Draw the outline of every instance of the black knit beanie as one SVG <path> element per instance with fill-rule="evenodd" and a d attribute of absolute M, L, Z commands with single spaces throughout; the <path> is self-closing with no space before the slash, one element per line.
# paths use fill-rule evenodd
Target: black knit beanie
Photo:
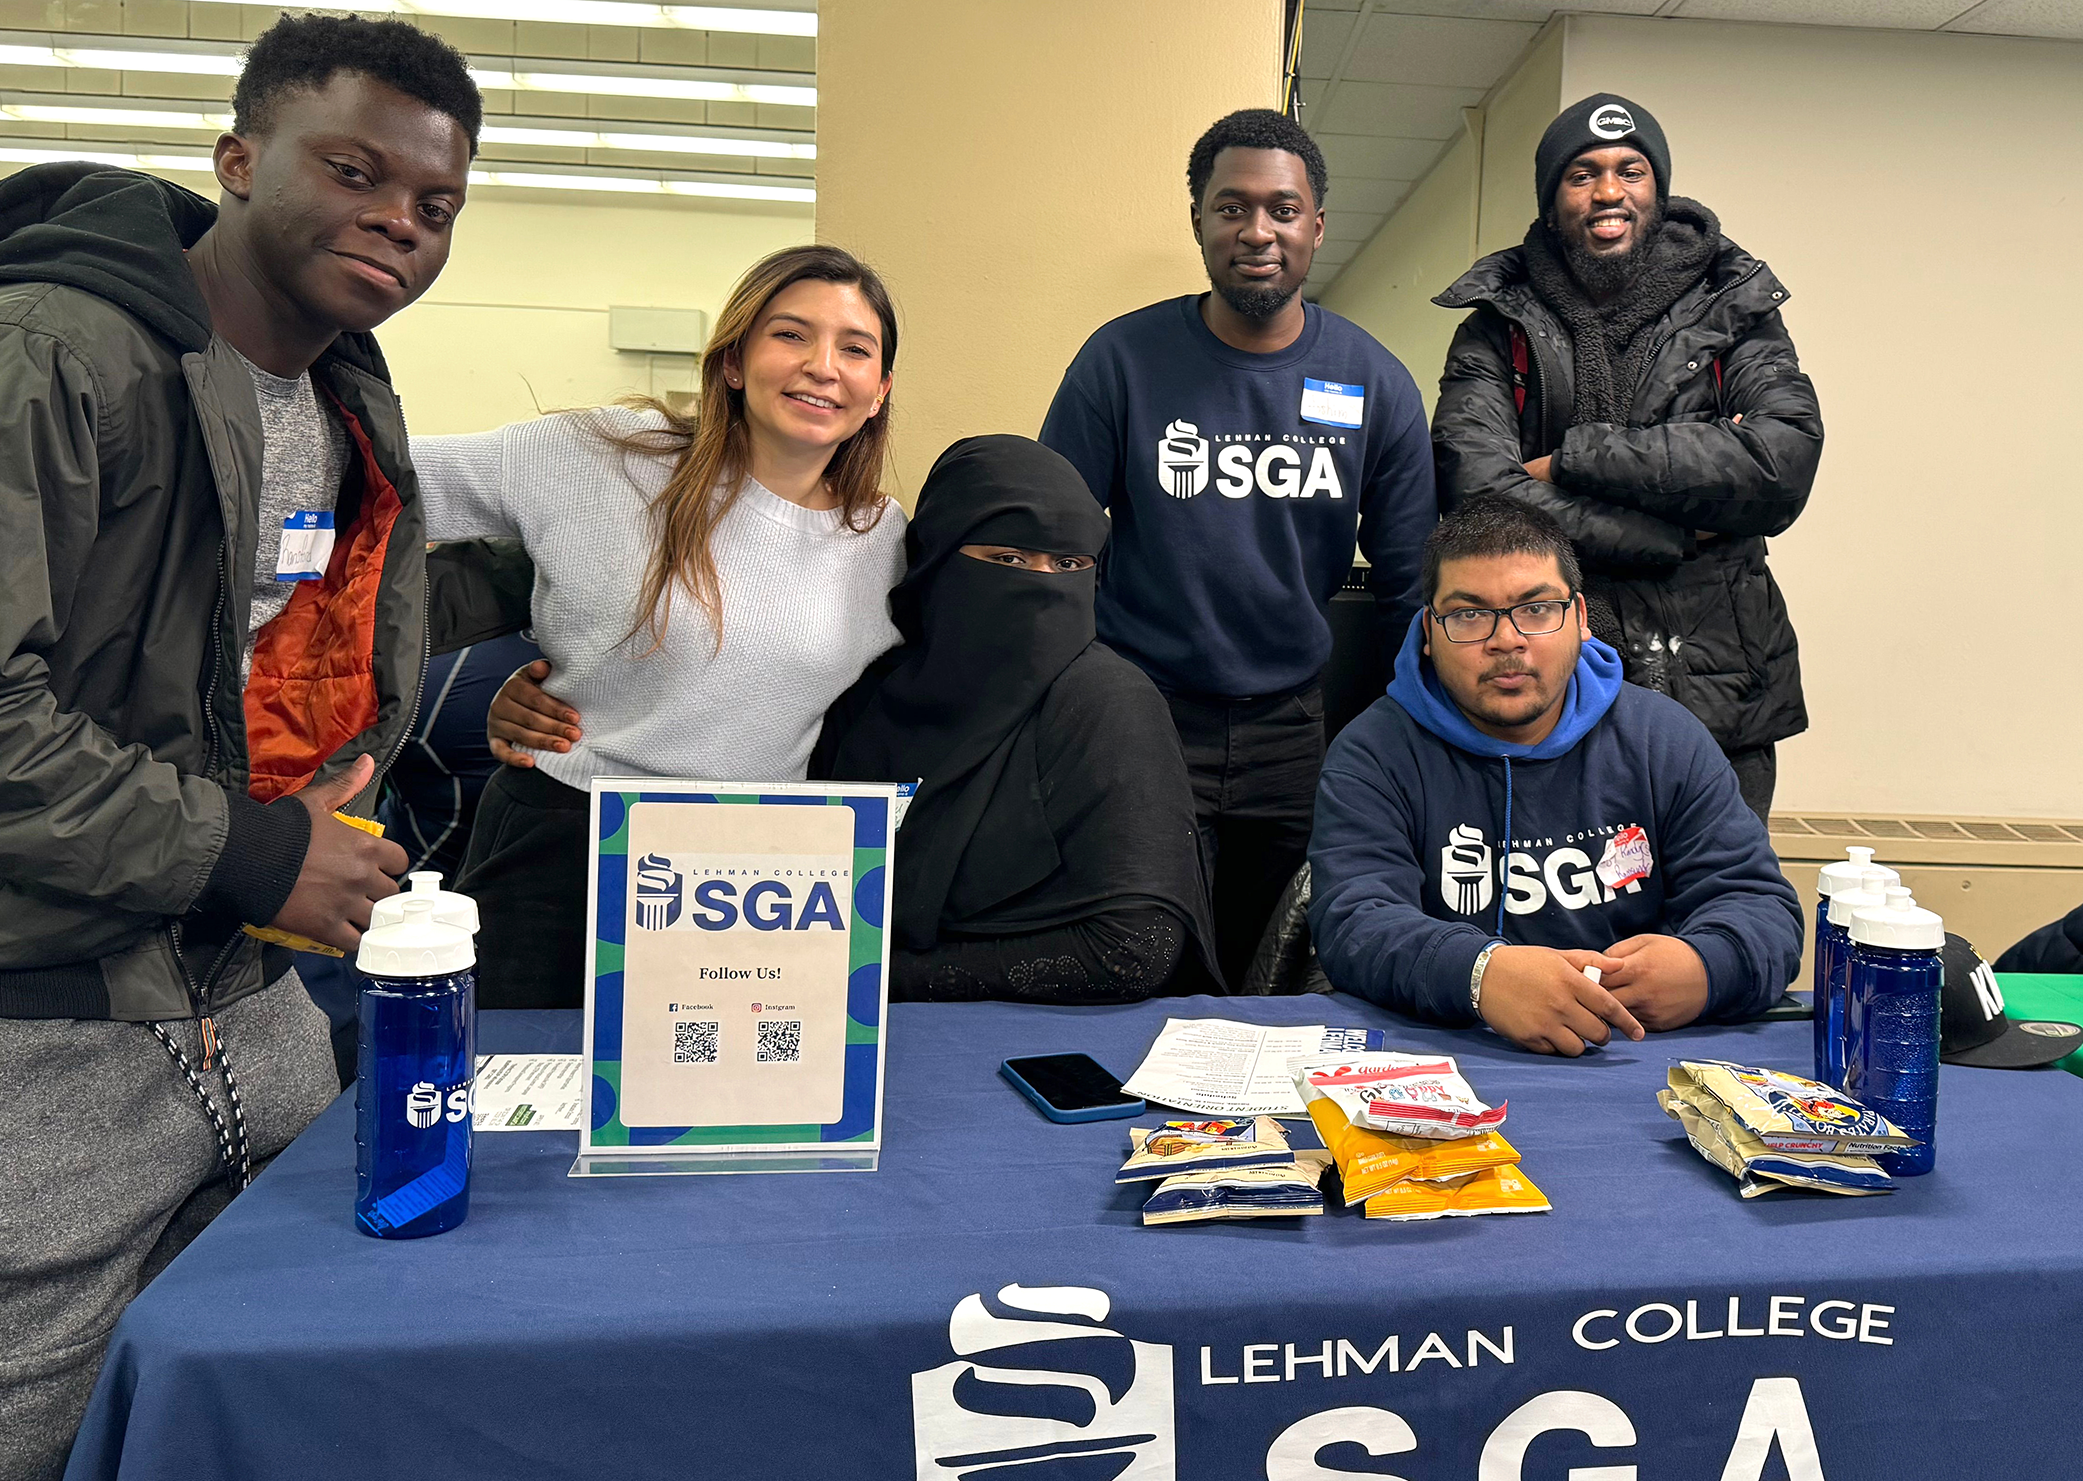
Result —
<path fill-rule="evenodd" d="M 1563 175 L 1570 163 L 1585 152 L 1624 143 L 1638 149 L 1651 163 L 1660 207 L 1667 203 L 1670 192 L 1670 160 L 1665 136 L 1655 117 L 1639 105 L 1612 93 L 1599 93 L 1578 102 L 1558 115 L 1546 130 L 1536 150 L 1537 214 L 1544 220 L 1552 208 Z"/>

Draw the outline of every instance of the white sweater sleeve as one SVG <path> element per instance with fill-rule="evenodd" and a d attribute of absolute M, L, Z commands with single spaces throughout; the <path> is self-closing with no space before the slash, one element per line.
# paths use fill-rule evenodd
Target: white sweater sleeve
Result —
<path fill-rule="evenodd" d="M 512 519 L 506 496 L 508 435 L 514 428 L 501 428 L 485 433 L 411 438 L 411 452 L 425 513 L 428 540 L 443 541 L 490 537 L 519 537 L 522 533 Z"/>

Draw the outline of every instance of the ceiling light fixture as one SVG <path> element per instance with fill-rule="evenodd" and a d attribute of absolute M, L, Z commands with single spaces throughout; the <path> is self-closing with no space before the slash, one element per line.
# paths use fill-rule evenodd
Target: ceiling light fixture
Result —
<path fill-rule="evenodd" d="M 814 137 L 805 131 L 708 129 L 624 124 L 614 129 L 570 127 L 567 120 L 492 116 L 480 131 L 483 143 L 553 148 L 606 149 L 762 159 L 814 160 L 817 155 Z M 231 113 L 120 102 L 84 105 L 63 94 L 18 94 L 0 97 L 0 115 L 28 122 L 148 129 L 192 130 L 219 133 L 232 128 Z"/>
<path fill-rule="evenodd" d="M 814 107 L 818 98 L 813 74 L 797 71 L 603 63 L 585 64 L 552 59 L 481 58 L 469 58 L 472 78 L 482 89 L 548 92 Z M 52 33 L 0 31 L 0 66 L 83 68 L 236 77 L 243 66 L 243 48 L 234 43 L 157 40 L 141 43 L 114 36 L 94 38 L 96 46 L 72 45 L 72 38 Z"/>
<path fill-rule="evenodd" d="M 815 86 L 776 85 L 666 75 L 664 69 L 632 70 L 626 73 L 553 71 L 524 71 L 486 66 L 480 63 L 471 65 L 471 76 L 482 90 L 536 91 L 719 102 L 761 103 L 814 108 L 817 96 Z"/>
<path fill-rule="evenodd" d="M 687 177 L 559 171 L 539 166 L 521 172 L 497 168 L 472 170 L 468 179 L 473 186 L 566 190 L 798 203 L 813 203 L 817 197 L 814 188 Z M 210 155 L 0 146 L 0 164 L 30 165 L 70 161 L 88 161 L 120 168 L 209 173 L 215 168 Z"/>
<path fill-rule="evenodd" d="M 120 50 L 65 46 L 0 44 L 0 65 L 131 70 L 236 77 L 243 66 L 240 54 L 185 51 L 174 52 L 125 48 Z"/>
<path fill-rule="evenodd" d="M 0 114 L 30 122 L 125 127 L 145 129 L 190 129 L 222 132 L 231 129 L 233 119 L 230 113 L 61 104 L 21 101 L 0 102 Z"/>
<path fill-rule="evenodd" d="M 630 3 L 626 0 L 355 0 L 356 11 L 508 21 L 699 30 L 814 38 L 818 32 L 817 12 L 783 9 Z M 281 0 L 228 0 L 233 3 L 281 8 Z"/>

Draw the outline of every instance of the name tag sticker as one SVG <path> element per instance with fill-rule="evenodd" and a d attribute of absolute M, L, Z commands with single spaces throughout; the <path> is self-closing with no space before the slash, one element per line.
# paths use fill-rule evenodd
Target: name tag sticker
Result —
<path fill-rule="evenodd" d="M 280 543 L 275 580 L 279 582 L 297 582 L 321 579 L 329 562 L 335 539 L 334 514 L 328 511 L 297 511 L 285 519 Z"/>
<path fill-rule="evenodd" d="M 1597 876 L 1609 889 L 1620 890 L 1650 875 L 1653 865 L 1651 850 L 1645 830 L 1638 825 L 1629 825 L 1609 839 L 1603 856 L 1595 870 Z"/>
<path fill-rule="evenodd" d="M 894 826 L 901 828 L 909 808 L 922 782 L 921 780 L 896 783 L 897 793 L 894 806 Z"/>
<path fill-rule="evenodd" d="M 1301 420 L 1320 424 L 1357 429 L 1363 424 L 1364 387 L 1305 378 L 1299 414 Z"/>

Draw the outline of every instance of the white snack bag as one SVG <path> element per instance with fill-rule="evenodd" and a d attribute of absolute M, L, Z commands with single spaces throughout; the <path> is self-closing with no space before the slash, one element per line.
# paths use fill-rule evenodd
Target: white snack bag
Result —
<path fill-rule="evenodd" d="M 1477 1098 L 1451 1056 L 1377 1052 L 1332 1059 L 1305 1060 L 1296 1067 L 1297 1085 L 1306 1102 L 1328 1098 L 1355 1127 L 1438 1140 L 1453 1140 L 1494 1130 L 1506 1119 L 1507 1104 L 1492 1108 Z"/>

